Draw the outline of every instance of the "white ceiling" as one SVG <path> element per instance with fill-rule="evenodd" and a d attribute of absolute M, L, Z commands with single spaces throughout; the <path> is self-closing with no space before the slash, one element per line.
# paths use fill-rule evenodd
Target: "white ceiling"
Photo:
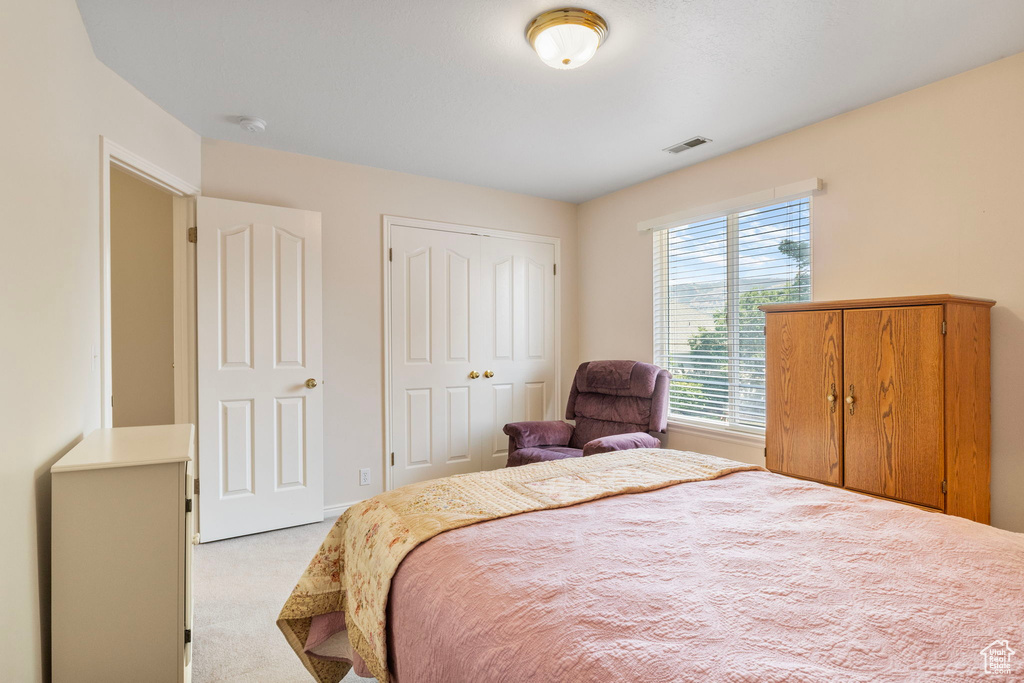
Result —
<path fill-rule="evenodd" d="M 593 60 L 577 70 L 561 71 L 544 66 L 525 41 L 525 27 L 537 13 L 561 5 L 543 0 L 77 0 L 97 56 L 145 94 L 201 135 L 575 202 L 586 200 L 1024 50 L 1024 0 L 586 0 L 583 6 L 602 14 L 609 23 L 609 37 Z M 698 134 L 715 142 L 677 156 L 660 150 Z M 234 124 L 239 114 L 266 118 L 267 132 L 255 136 Z"/>

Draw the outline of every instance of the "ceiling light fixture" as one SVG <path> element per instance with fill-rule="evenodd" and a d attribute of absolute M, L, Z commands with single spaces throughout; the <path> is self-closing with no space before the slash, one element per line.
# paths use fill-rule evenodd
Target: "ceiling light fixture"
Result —
<path fill-rule="evenodd" d="M 559 69 L 573 69 L 583 65 L 591 59 L 608 34 L 608 26 L 604 19 L 596 13 L 581 8 L 563 8 L 545 12 L 536 17 L 527 28 L 526 37 L 543 62 L 549 66 Z"/>

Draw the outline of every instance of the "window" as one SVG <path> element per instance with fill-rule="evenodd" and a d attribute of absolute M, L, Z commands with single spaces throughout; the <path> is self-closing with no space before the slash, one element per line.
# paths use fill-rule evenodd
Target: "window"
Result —
<path fill-rule="evenodd" d="M 807 197 L 658 231 L 654 235 L 655 362 L 672 373 L 669 418 L 748 431 L 763 430 L 765 423 L 765 357 L 764 314 L 757 308 L 761 304 L 809 300 L 811 295 L 811 262 L 810 241 L 811 199 Z"/>

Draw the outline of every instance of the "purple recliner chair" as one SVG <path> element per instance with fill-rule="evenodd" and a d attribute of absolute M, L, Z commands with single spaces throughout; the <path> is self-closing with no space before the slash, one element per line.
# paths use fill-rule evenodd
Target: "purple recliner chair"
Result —
<path fill-rule="evenodd" d="M 633 361 L 591 361 L 580 365 L 576 373 L 567 404 L 566 419 L 575 419 L 576 427 L 561 421 L 538 421 L 505 424 L 504 432 L 510 439 L 507 467 L 633 448 L 658 448 L 662 442 L 648 432 L 663 433 L 667 427 L 668 399 L 670 374 L 657 366 Z"/>

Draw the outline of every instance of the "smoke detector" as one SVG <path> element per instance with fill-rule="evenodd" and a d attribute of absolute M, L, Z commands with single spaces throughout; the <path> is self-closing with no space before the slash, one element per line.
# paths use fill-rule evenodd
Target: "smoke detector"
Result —
<path fill-rule="evenodd" d="M 713 141 L 711 139 L 704 137 L 698 136 L 666 148 L 663 151 L 673 154 L 676 154 Z"/>
<path fill-rule="evenodd" d="M 266 130 L 266 121 L 260 118 L 244 116 L 239 118 L 238 122 L 241 128 L 251 133 L 260 133 Z"/>

